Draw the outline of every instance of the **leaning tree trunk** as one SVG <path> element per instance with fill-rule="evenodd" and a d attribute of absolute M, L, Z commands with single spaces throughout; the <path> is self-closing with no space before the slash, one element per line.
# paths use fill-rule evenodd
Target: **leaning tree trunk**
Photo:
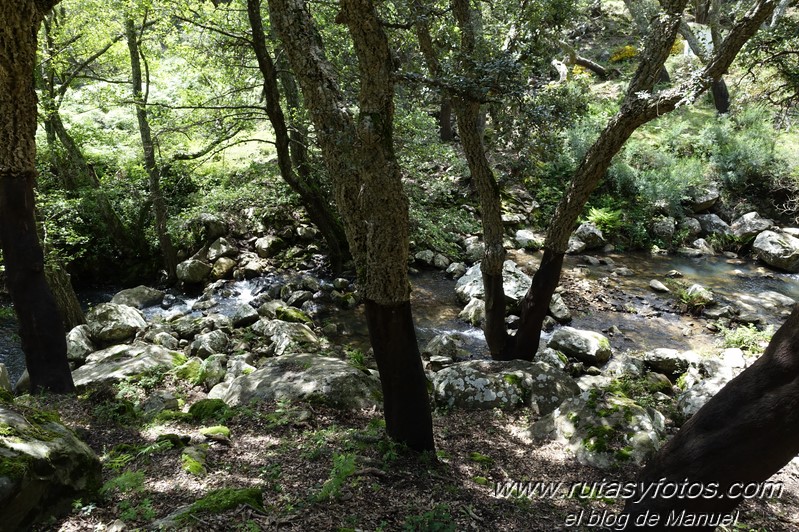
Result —
<path fill-rule="evenodd" d="M 509 343 L 509 357 L 531 360 L 537 350 L 542 324 L 561 273 L 563 259 L 571 232 L 590 195 L 599 183 L 613 159 L 633 132 L 642 125 L 673 110 L 679 105 L 693 102 L 717 79 L 727 70 L 741 48 L 768 18 L 775 7 L 775 0 L 756 0 L 752 8 L 739 20 L 699 74 L 678 87 L 650 95 L 675 38 L 687 0 L 662 0 L 665 12 L 658 16 L 648 34 L 647 45 L 637 70 L 629 85 L 620 110 L 611 120 L 583 158 L 555 212 L 547 232 L 541 266 L 534 276 L 531 287 L 522 301 L 520 326 L 513 343 Z"/>
<path fill-rule="evenodd" d="M 61 316 L 64 328 L 68 331 L 78 325 L 86 323 L 85 317 L 75 292 L 72 286 L 70 276 L 62 267 L 55 265 L 48 265 L 45 270 L 45 275 L 49 286 L 52 292 Z"/>
<path fill-rule="evenodd" d="M 266 102 L 266 112 L 275 133 L 275 144 L 281 176 L 299 196 L 312 221 L 320 230 L 328 246 L 332 270 L 337 274 L 343 270 L 343 262 L 347 256 L 346 237 L 333 210 L 326 199 L 317 188 L 300 174 L 293 165 L 291 150 L 292 142 L 283 111 L 280 104 L 280 94 L 278 86 L 278 73 L 267 47 L 260 9 L 261 0 L 247 0 L 247 11 L 253 38 L 252 43 L 264 82 L 264 91 Z M 301 165 L 307 165 L 304 154 L 296 153 L 301 149 L 295 148 L 295 157 Z M 309 177 L 307 170 L 304 176 Z"/>
<path fill-rule="evenodd" d="M 797 308 L 773 337 L 764 354 L 751 366 L 730 382 L 696 413 L 644 468 L 637 481 L 637 486 L 655 486 L 663 479 L 667 482 L 697 484 L 707 487 L 716 485 L 718 496 L 691 498 L 648 496 L 640 491 L 628 501 L 625 509 L 633 523 L 644 514 L 659 514 L 661 523 L 666 523 L 669 515 L 690 514 L 722 514 L 730 512 L 741 502 L 742 491 L 733 486 L 764 482 L 799 453 L 799 308 Z M 685 530 L 684 527 L 663 527 L 658 530 Z M 695 527 L 690 529 L 714 531 L 715 527 Z M 634 527 L 628 530 L 643 530 L 648 528 Z"/>
<path fill-rule="evenodd" d="M 36 37 L 42 19 L 55 2 L 0 0 L 0 236 L 6 269 L 6 281 L 20 325 L 20 336 L 33 391 L 46 390 L 62 393 L 74 391 L 74 386 L 66 356 L 66 341 L 57 306 L 45 278 L 43 252 L 39 242 L 34 214 L 35 156 L 35 134 L 37 122 L 37 109 L 34 79 L 37 46 Z"/>
<path fill-rule="evenodd" d="M 283 45 L 293 72 L 299 81 L 306 105 L 312 117 L 325 164 L 335 187 L 336 199 L 356 266 L 360 288 L 366 304 L 366 318 L 382 385 L 386 431 L 391 438 L 417 450 L 434 450 L 432 423 L 425 379 L 412 319 L 407 266 L 409 241 L 408 202 L 403 190 L 400 171 L 393 149 L 393 65 L 387 39 L 372 3 L 366 0 L 343 0 L 338 21 L 347 25 L 353 40 L 361 76 L 358 119 L 356 124 L 338 87 L 335 71 L 327 60 L 320 36 L 304 0 L 269 0 L 271 23 Z"/>
<path fill-rule="evenodd" d="M 147 109 L 147 95 L 143 91 L 143 79 L 140 50 L 137 31 L 133 20 L 128 18 L 125 22 L 125 31 L 128 44 L 131 66 L 131 75 L 133 96 L 143 151 L 145 169 L 148 175 L 149 185 L 149 197 L 154 215 L 156 232 L 168 280 L 176 281 L 177 255 L 167 228 L 167 209 L 160 184 L 160 171 L 156 163 L 155 154 L 155 148 L 150 127 Z"/>

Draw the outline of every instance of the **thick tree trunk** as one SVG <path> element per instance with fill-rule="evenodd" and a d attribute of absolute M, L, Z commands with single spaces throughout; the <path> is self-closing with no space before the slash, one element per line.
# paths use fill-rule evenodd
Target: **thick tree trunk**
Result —
<path fill-rule="evenodd" d="M 61 393 L 75 391 L 66 356 L 66 341 L 57 306 L 45 278 L 43 253 L 39 241 L 34 217 L 35 153 L 35 136 L 37 113 L 34 79 L 38 29 L 45 14 L 55 2 L 36 2 L 28 0 L 15 2 L 0 1 L 0 236 L 6 269 L 6 281 L 20 325 L 20 336 L 33 391 L 46 390 Z"/>
<path fill-rule="evenodd" d="M 452 126 L 452 107 L 450 99 L 446 95 L 442 95 L 438 118 L 439 124 L 439 136 L 441 141 L 446 142 L 452 141 L 454 138 L 454 132 Z"/>
<path fill-rule="evenodd" d="M 367 321 L 385 395 L 384 412 L 389 436 L 418 450 L 434 450 L 432 424 L 425 379 L 415 338 L 410 310 L 407 270 L 408 248 L 408 202 L 402 187 L 400 170 L 393 150 L 393 66 L 387 39 L 372 3 L 366 0 L 343 0 L 337 21 L 347 25 L 354 43 L 361 79 L 357 125 L 338 86 L 335 71 L 326 59 L 321 39 L 304 0 L 269 0 L 271 23 L 283 44 L 291 67 L 297 77 L 314 124 L 326 167 L 335 187 L 337 201 L 358 273 L 359 284 L 367 306 Z"/>
<path fill-rule="evenodd" d="M 52 292 L 61 316 L 64 328 L 67 332 L 78 325 L 86 323 L 85 317 L 76 294 L 72 286 L 69 274 L 62 267 L 55 265 L 48 265 L 45 270 L 45 274 L 48 284 Z"/>
<path fill-rule="evenodd" d="M 343 262 L 347 256 L 346 238 L 337 218 L 328 201 L 314 184 L 303 178 L 302 174 L 295 170 L 292 159 L 292 142 L 283 111 L 280 104 L 280 95 L 278 85 L 278 73 L 267 47 L 260 10 L 261 0 L 247 0 L 247 11 L 252 33 L 254 50 L 264 82 L 264 91 L 266 102 L 266 111 L 275 134 L 275 144 L 281 176 L 299 196 L 312 221 L 320 230 L 328 246 L 333 273 L 340 273 L 343 268 Z M 304 150 L 296 144 L 296 138 L 293 150 L 295 154 L 294 158 L 305 169 L 305 177 L 309 176 Z"/>
<path fill-rule="evenodd" d="M 149 181 L 149 197 L 154 215 L 156 232 L 168 280 L 173 283 L 176 279 L 177 255 L 167 228 L 167 209 L 160 184 L 160 171 L 155 158 L 155 148 L 150 127 L 147 109 L 147 95 L 143 90 L 143 77 L 141 61 L 141 54 L 136 27 L 133 19 L 125 19 L 125 30 L 131 62 L 131 73 L 133 96 L 143 151 L 145 168 L 147 172 Z"/>
<path fill-rule="evenodd" d="M 795 310 L 774 336 L 765 352 L 756 362 L 728 384 L 696 413 L 644 468 L 638 479 L 639 486 L 657 485 L 660 479 L 679 484 L 686 481 L 707 486 L 717 485 L 719 496 L 694 498 L 651 496 L 640 491 L 628 501 L 625 511 L 631 514 L 630 521 L 647 512 L 660 514 L 661 523 L 665 523 L 669 513 L 685 511 L 689 514 L 731 512 L 741 501 L 741 493 L 727 491 L 737 483 L 745 484 L 764 482 L 799 453 L 799 308 Z M 695 527 L 690 530 L 714 530 L 715 527 Z M 658 528 L 665 531 L 673 528 Z"/>
<path fill-rule="evenodd" d="M 720 78 L 713 81 L 711 85 L 711 91 L 715 108 L 719 114 L 725 114 L 729 112 L 730 104 L 730 95 L 724 78 Z"/>

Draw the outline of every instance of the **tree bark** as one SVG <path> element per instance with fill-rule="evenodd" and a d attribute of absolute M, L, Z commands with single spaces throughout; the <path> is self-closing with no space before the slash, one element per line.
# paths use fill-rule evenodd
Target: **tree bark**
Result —
<path fill-rule="evenodd" d="M 320 230 L 329 248 L 331 266 L 334 273 L 340 273 L 343 268 L 343 263 L 347 256 L 346 237 L 334 211 L 330 207 L 329 202 L 316 187 L 295 170 L 292 160 L 292 143 L 296 161 L 305 169 L 305 177 L 309 176 L 305 151 L 291 139 L 284 114 L 280 104 L 280 94 L 278 86 L 278 73 L 267 47 L 260 8 L 261 0 L 247 0 L 247 11 L 251 29 L 254 50 L 264 82 L 264 91 L 266 102 L 266 111 L 275 134 L 275 144 L 281 176 L 299 196 L 312 221 Z"/>
<path fill-rule="evenodd" d="M 677 87 L 654 94 L 650 93 L 674 41 L 687 0 L 663 0 L 664 12 L 658 16 L 648 35 L 646 48 L 635 74 L 629 85 L 620 110 L 611 120 L 583 158 L 555 212 L 547 232 L 542 265 L 534 276 L 532 286 L 523 299 L 520 328 L 513 343 L 509 345 L 509 357 L 531 360 L 537 348 L 542 323 L 560 276 L 562 257 L 567 248 L 570 234 L 589 197 L 628 138 L 641 125 L 673 110 L 679 105 L 693 102 L 718 78 L 725 72 L 743 46 L 771 14 L 776 0 L 756 0 L 750 10 L 741 18 L 698 75 Z"/>
<path fill-rule="evenodd" d="M 505 323 L 505 298 L 502 275 L 506 251 L 503 245 L 504 226 L 501 217 L 501 202 L 499 186 L 487 159 L 480 126 L 482 115 L 480 103 L 458 95 L 452 101 L 457 119 L 459 135 L 470 170 L 472 180 L 478 193 L 485 251 L 481 266 L 485 297 L 485 336 L 492 358 L 502 358 L 507 340 L 507 329 Z M 474 26 L 474 14 L 468 0 L 452 0 L 453 11 L 461 34 L 461 52 L 464 56 L 474 58 L 478 44 L 478 36 Z M 465 71 L 467 65 L 461 65 Z"/>
<path fill-rule="evenodd" d="M 358 273 L 359 287 L 366 302 L 367 322 L 384 392 L 384 415 L 389 436 L 417 450 L 434 450 L 432 422 L 424 376 L 410 310 L 407 264 L 409 242 L 408 201 L 402 187 L 400 169 L 393 151 L 393 66 L 387 39 L 372 3 L 367 0 L 343 0 L 337 21 L 347 25 L 354 44 L 361 81 L 357 123 L 350 114 L 348 105 L 339 89 L 334 69 L 327 60 L 322 41 L 304 0 L 269 0 L 271 24 L 283 44 L 291 67 L 297 77 L 316 130 L 324 161 L 335 188 L 337 202 Z"/>
<path fill-rule="evenodd" d="M 43 253 L 38 237 L 34 215 L 35 157 L 35 133 L 37 122 L 37 106 L 34 82 L 38 29 L 46 13 L 56 2 L 14 1 L 3 0 L 0 4 L 0 236 L 6 269 L 6 281 L 20 325 L 20 336 L 33 391 L 47 390 L 59 393 L 73 392 L 74 386 L 66 356 L 66 341 L 57 306 L 45 278 Z"/>
<path fill-rule="evenodd" d="M 52 292 L 61 316 L 64 329 L 68 331 L 78 325 L 86 323 L 85 317 L 71 283 L 70 276 L 61 266 L 55 265 L 48 265 L 45 269 L 45 275 L 49 286 Z"/>
<path fill-rule="evenodd" d="M 155 220 L 155 227 L 168 281 L 172 282 L 176 281 L 177 254 L 167 229 L 167 209 L 160 184 L 160 171 L 155 158 L 155 149 L 150 126 L 147 108 L 147 93 L 142 91 L 144 80 L 141 61 L 141 50 L 139 44 L 139 36 L 134 21 L 128 17 L 125 21 L 125 30 L 131 62 L 131 74 L 133 97 L 142 145 L 145 168 L 148 174 L 149 188 L 149 196 Z M 149 88 L 149 74 L 146 81 Z"/>
<path fill-rule="evenodd" d="M 631 515 L 630 521 L 647 512 L 660 514 L 662 524 L 671 512 L 704 513 L 720 514 L 731 512 L 742 498 L 724 496 L 735 483 L 756 483 L 765 481 L 799 453 L 799 308 L 795 310 L 773 337 L 764 354 L 751 366 L 730 382 L 695 414 L 646 466 L 638 478 L 639 486 L 656 485 L 661 479 L 679 484 L 684 482 L 699 483 L 706 487 L 714 484 L 718 486 L 719 497 L 688 498 L 652 496 L 639 490 L 635 497 L 629 499 L 624 511 Z M 714 530 L 715 527 L 695 527 L 690 530 Z"/>

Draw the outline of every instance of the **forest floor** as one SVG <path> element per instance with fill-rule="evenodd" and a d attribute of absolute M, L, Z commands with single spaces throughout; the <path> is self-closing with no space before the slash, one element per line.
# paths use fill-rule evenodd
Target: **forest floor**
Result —
<path fill-rule="evenodd" d="M 634 482 L 638 471 L 634 465 L 607 472 L 578 464 L 559 444 L 532 442 L 524 434 L 534 420 L 528 411 L 435 411 L 433 416 L 437 455 L 418 455 L 386 440 L 380 411 L 341 411 L 313 404 L 262 403 L 221 413 L 220 418 L 204 420 L 203 425 L 225 424 L 230 430 L 230 438 L 211 442 L 199 433 L 201 425 L 182 420 L 143 424 L 127 422 L 124 415 L 114 415 L 96 393 L 91 398 L 46 396 L 29 399 L 40 407 L 58 410 L 65 425 L 72 427 L 103 459 L 104 496 L 97 501 L 79 500 L 69 516 L 37 526 L 36 530 L 84 531 L 158 529 L 158 521 L 222 488 L 257 488 L 263 491 L 263 506 L 233 504 L 231 508 L 218 507 L 211 513 L 196 511 L 177 526 L 182 530 L 285 530 L 290 531 L 487 530 L 516 531 L 603 530 L 589 520 L 605 514 L 610 526 L 624 504 L 623 498 L 603 497 L 596 492 L 567 496 L 571 486 L 578 483 Z M 781 497 L 744 502 L 734 526 L 720 530 L 799 531 L 799 466 L 792 462 L 771 480 L 785 483 Z M 207 443 L 205 470 L 196 475 L 186 472 L 181 449 L 155 444 L 157 435 L 168 433 L 191 437 L 192 444 Z M 530 481 L 559 486 L 553 497 L 543 495 L 495 497 L 494 485 L 508 481 Z M 170 390 L 192 403 L 206 394 L 168 376 L 156 388 Z M 582 524 L 570 526 L 581 514 Z"/>

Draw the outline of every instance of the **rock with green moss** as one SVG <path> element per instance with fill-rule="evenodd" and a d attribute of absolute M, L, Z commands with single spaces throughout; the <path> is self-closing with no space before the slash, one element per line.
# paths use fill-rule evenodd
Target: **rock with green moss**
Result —
<path fill-rule="evenodd" d="M 314 350 L 320 345 L 320 340 L 312 330 L 305 324 L 288 322 L 278 319 L 270 320 L 262 318 L 250 328 L 255 332 L 263 336 L 268 337 L 274 346 L 274 354 L 277 356 L 283 355 L 289 352 L 310 351 Z"/>
<path fill-rule="evenodd" d="M 611 355 L 611 347 L 608 338 L 601 334 L 593 331 L 581 330 L 570 327 L 562 327 L 555 332 L 548 343 L 548 347 L 556 350 L 587 364 L 598 366 L 607 362 Z"/>
<path fill-rule="evenodd" d="M 103 303 L 93 308 L 86 316 L 87 323 L 92 340 L 96 343 L 106 345 L 124 342 L 134 337 L 136 333 L 146 327 L 146 322 L 140 311 L 130 306 L 111 303 Z"/>
<path fill-rule="evenodd" d="M 137 342 L 131 345 L 119 345 L 95 352 L 88 356 L 84 365 L 73 371 L 72 375 L 76 386 L 85 386 L 92 383 L 111 381 L 116 381 L 141 374 L 156 368 L 162 368 L 166 371 L 185 361 L 185 356 L 180 352 L 172 351 L 160 346 Z"/>
<path fill-rule="evenodd" d="M 27 529 L 31 524 L 50 515 L 68 512 L 74 499 L 99 487 L 101 483 L 101 465 L 95 454 L 68 429 L 54 419 L 58 417 L 50 413 L 0 403 L 0 523 L 3 530 Z"/>
<path fill-rule="evenodd" d="M 180 508 L 165 518 L 152 523 L 152 528 L 158 530 L 181 529 L 187 525 L 195 525 L 202 516 L 214 515 L 243 506 L 248 507 L 260 512 L 264 512 L 262 492 L 260 488 L 221 488 L 210 492 L 190 505 Z"/>
<path fill-rule="evenodd" d="M 515 360 L 511 361 L 470 361 L 453 364 L 436 373 L 433 382 L 434 393 L 437 404 L 466 409 L 483 409 L 500 408 L 507 409 L 523 406 L 531 407 L 541 414 L 546 414 L 554 409 L 564 400 L 580 392 L 579 388 L 569 376 L 559 369 L 544 363 Z"/>
<path fill-rule="evenodd" d="M 201 477 L 207 475 L 206 461 L 208 448 L 207 444 L 203 444 L 186 447 L 182 450 L 181 458 L 181 462 L 183 470 L 195 476 Z"/>
<path fill-rule="evenodd" d="M 194 385 L 200 384 L 203 380 L 204 375 L 203 372 L 203 360 L 198 357 L 192 357 L 182 364 L 172 370 L 172 373 L 179 378 L 184 380 Z"/>
<path fill-rule="evenodd" d="M 220 420 L 228 417 L 230 410 L 227 404 L 223 400 L 216 398 L 209 398 L 200 400 L 191 405 L 188 412 L 192 419 L 198 422 L 209 420 Z"/>
<path fill-rule="evenodd" d="M 594 389 L 565 401 L 556 409 L 533 424 L 529 435 L 536 440 L 555 440 L 564 444 L 569 452 L 574 455 L 581 464 L 607 469 L 618 466 L 622 462 L 631 461 L 640 466 L 657 451 L 665 440 L 665 417 L 653 408 L 645 408 L 630 399 Z"/>
<path fill-rule="evenodd" d="M 313 325 L 313 320 L 305 313 L 301 310 L 291 307 L 278 307 L 276 310 L 276 318 L 287 322 L 308 324 L 309 325 Z"/>
<path fill-rule="evenodd" d="M 378 379 L 357 369 L 350 364 L 340 359 L 305 353 L 291 353 L 267 360 L 263 367 L 247 375 L 243 375 L 231 381 L 220 383 L 209 392 L 209 398 L 219 398 L 231 406 L 246 404 L 254 399 L 269 401 L 280 400 L 303 400 L 316 401 L 342 408 L 369 408 L 380 404 L 380 384 Z"/>

